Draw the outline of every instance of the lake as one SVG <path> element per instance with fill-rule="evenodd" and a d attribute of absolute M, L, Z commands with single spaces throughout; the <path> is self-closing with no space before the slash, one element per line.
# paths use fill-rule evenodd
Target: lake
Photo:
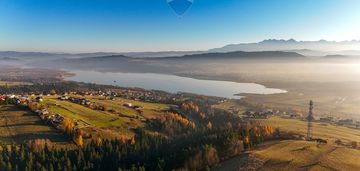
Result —
<path fill-rule="evenodd" d="M 262 85 L 253 83 L 239 83 L 227 81 L 202 80 L 193 78 L 183 77 L 172 75 L 161 74 L 147 73 L 120 73 L 89 71 L 69 71 L 75 74 L 75 76 L 64 78 L 67 80 L 90 83 L 121 86 L 122 87 L 136 87 L 140 88 L 157 90 L 161 90 L 173 93 L 181 92 L 185 92 L 204 95 L 211 96 L 215 96 L 229 98 L 241 98 L 235 95 L 240 93 L 259 94 L 265 94 L 286 93 L 286 91 L 278 89 L 268 88 Z"/>

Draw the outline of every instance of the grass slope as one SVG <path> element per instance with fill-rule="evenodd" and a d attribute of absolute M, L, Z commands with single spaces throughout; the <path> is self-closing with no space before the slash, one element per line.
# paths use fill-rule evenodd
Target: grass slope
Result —
<path fill-rule="evenodd" d="M 53 99 L 48 99 L 44 101 L 44 103 L 50 106 L 49 110 L 55 113 L 58 113 L 62 115 L 67 118 L 73 119 L 73 120 L 82 122 L 82 123 L 98 127 L 106 127 L 119 126 L 125 123 L 128 120 L 125 118 L 119 117 L 113 114 L 103 111 L 92 110 L 92 109 L 76 104 L 70 102 L 57 100 Z"/>
<path fill-rule="evenodd" d="M 241 155 L 221 163 L 218 167 L 217 167 L 212 170 L 219 171 L 258 170 L 277 170 L 275 171 L 306 170 L 359 170 L 360 166 L 360 155 L 360 150 L 352 149 L 342 146 L 338 146 L 331 142 L 326 145 L 318 145 L 313 142 L 289 140 L 284 141 L 274 141 L 265 143 L 257 148 Z"/>

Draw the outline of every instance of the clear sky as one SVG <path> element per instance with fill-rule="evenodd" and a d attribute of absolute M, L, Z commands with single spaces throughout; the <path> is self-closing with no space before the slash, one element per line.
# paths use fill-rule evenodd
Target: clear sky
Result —
<path fill-rule="evenodd" d="M 0 0 L 0 50 L 37 51 L 66 52 L 85 52 L 104 51 L 111 52 L 138 51 L 183 50 L 202 50 L 234 43 L 255 42 L 271 38 L 281 39 L 314 40 L 324 39 L 337 41 L 344 40 L 360 39 L 360 0 L 194 0 L 194 4 L 184 16 L 180 17 L 174 13 L 165 0 Z"/>

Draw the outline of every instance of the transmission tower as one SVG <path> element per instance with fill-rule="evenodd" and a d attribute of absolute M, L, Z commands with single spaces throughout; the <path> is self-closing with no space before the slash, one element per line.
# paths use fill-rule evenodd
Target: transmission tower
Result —
<path fill-rule="evenodd" d="M 311 99 L 309 106 L 309 113 L 307 118 L 308 124 L 307 134 L 307 138 L 308 142 L 310 140 L 312 140 L 313 132 L 312 128 L 313 114 L 313 102 Z"/>

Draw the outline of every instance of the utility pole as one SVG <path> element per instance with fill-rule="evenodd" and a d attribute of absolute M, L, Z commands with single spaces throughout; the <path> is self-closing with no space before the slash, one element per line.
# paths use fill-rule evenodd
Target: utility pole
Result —
<path fill-rule="evenodd" d="M 312 100 L 311 99 L 309 106 L 309 113 L 307 119 L 308 123 L 307 134 L 307 139 L 308 141 L 312 140 L 313 136 L 312 138 L 313 134 L 312 136 L 313 132 L 312 128 L 313 114 L 313 106 L 314 104 Z"/>

